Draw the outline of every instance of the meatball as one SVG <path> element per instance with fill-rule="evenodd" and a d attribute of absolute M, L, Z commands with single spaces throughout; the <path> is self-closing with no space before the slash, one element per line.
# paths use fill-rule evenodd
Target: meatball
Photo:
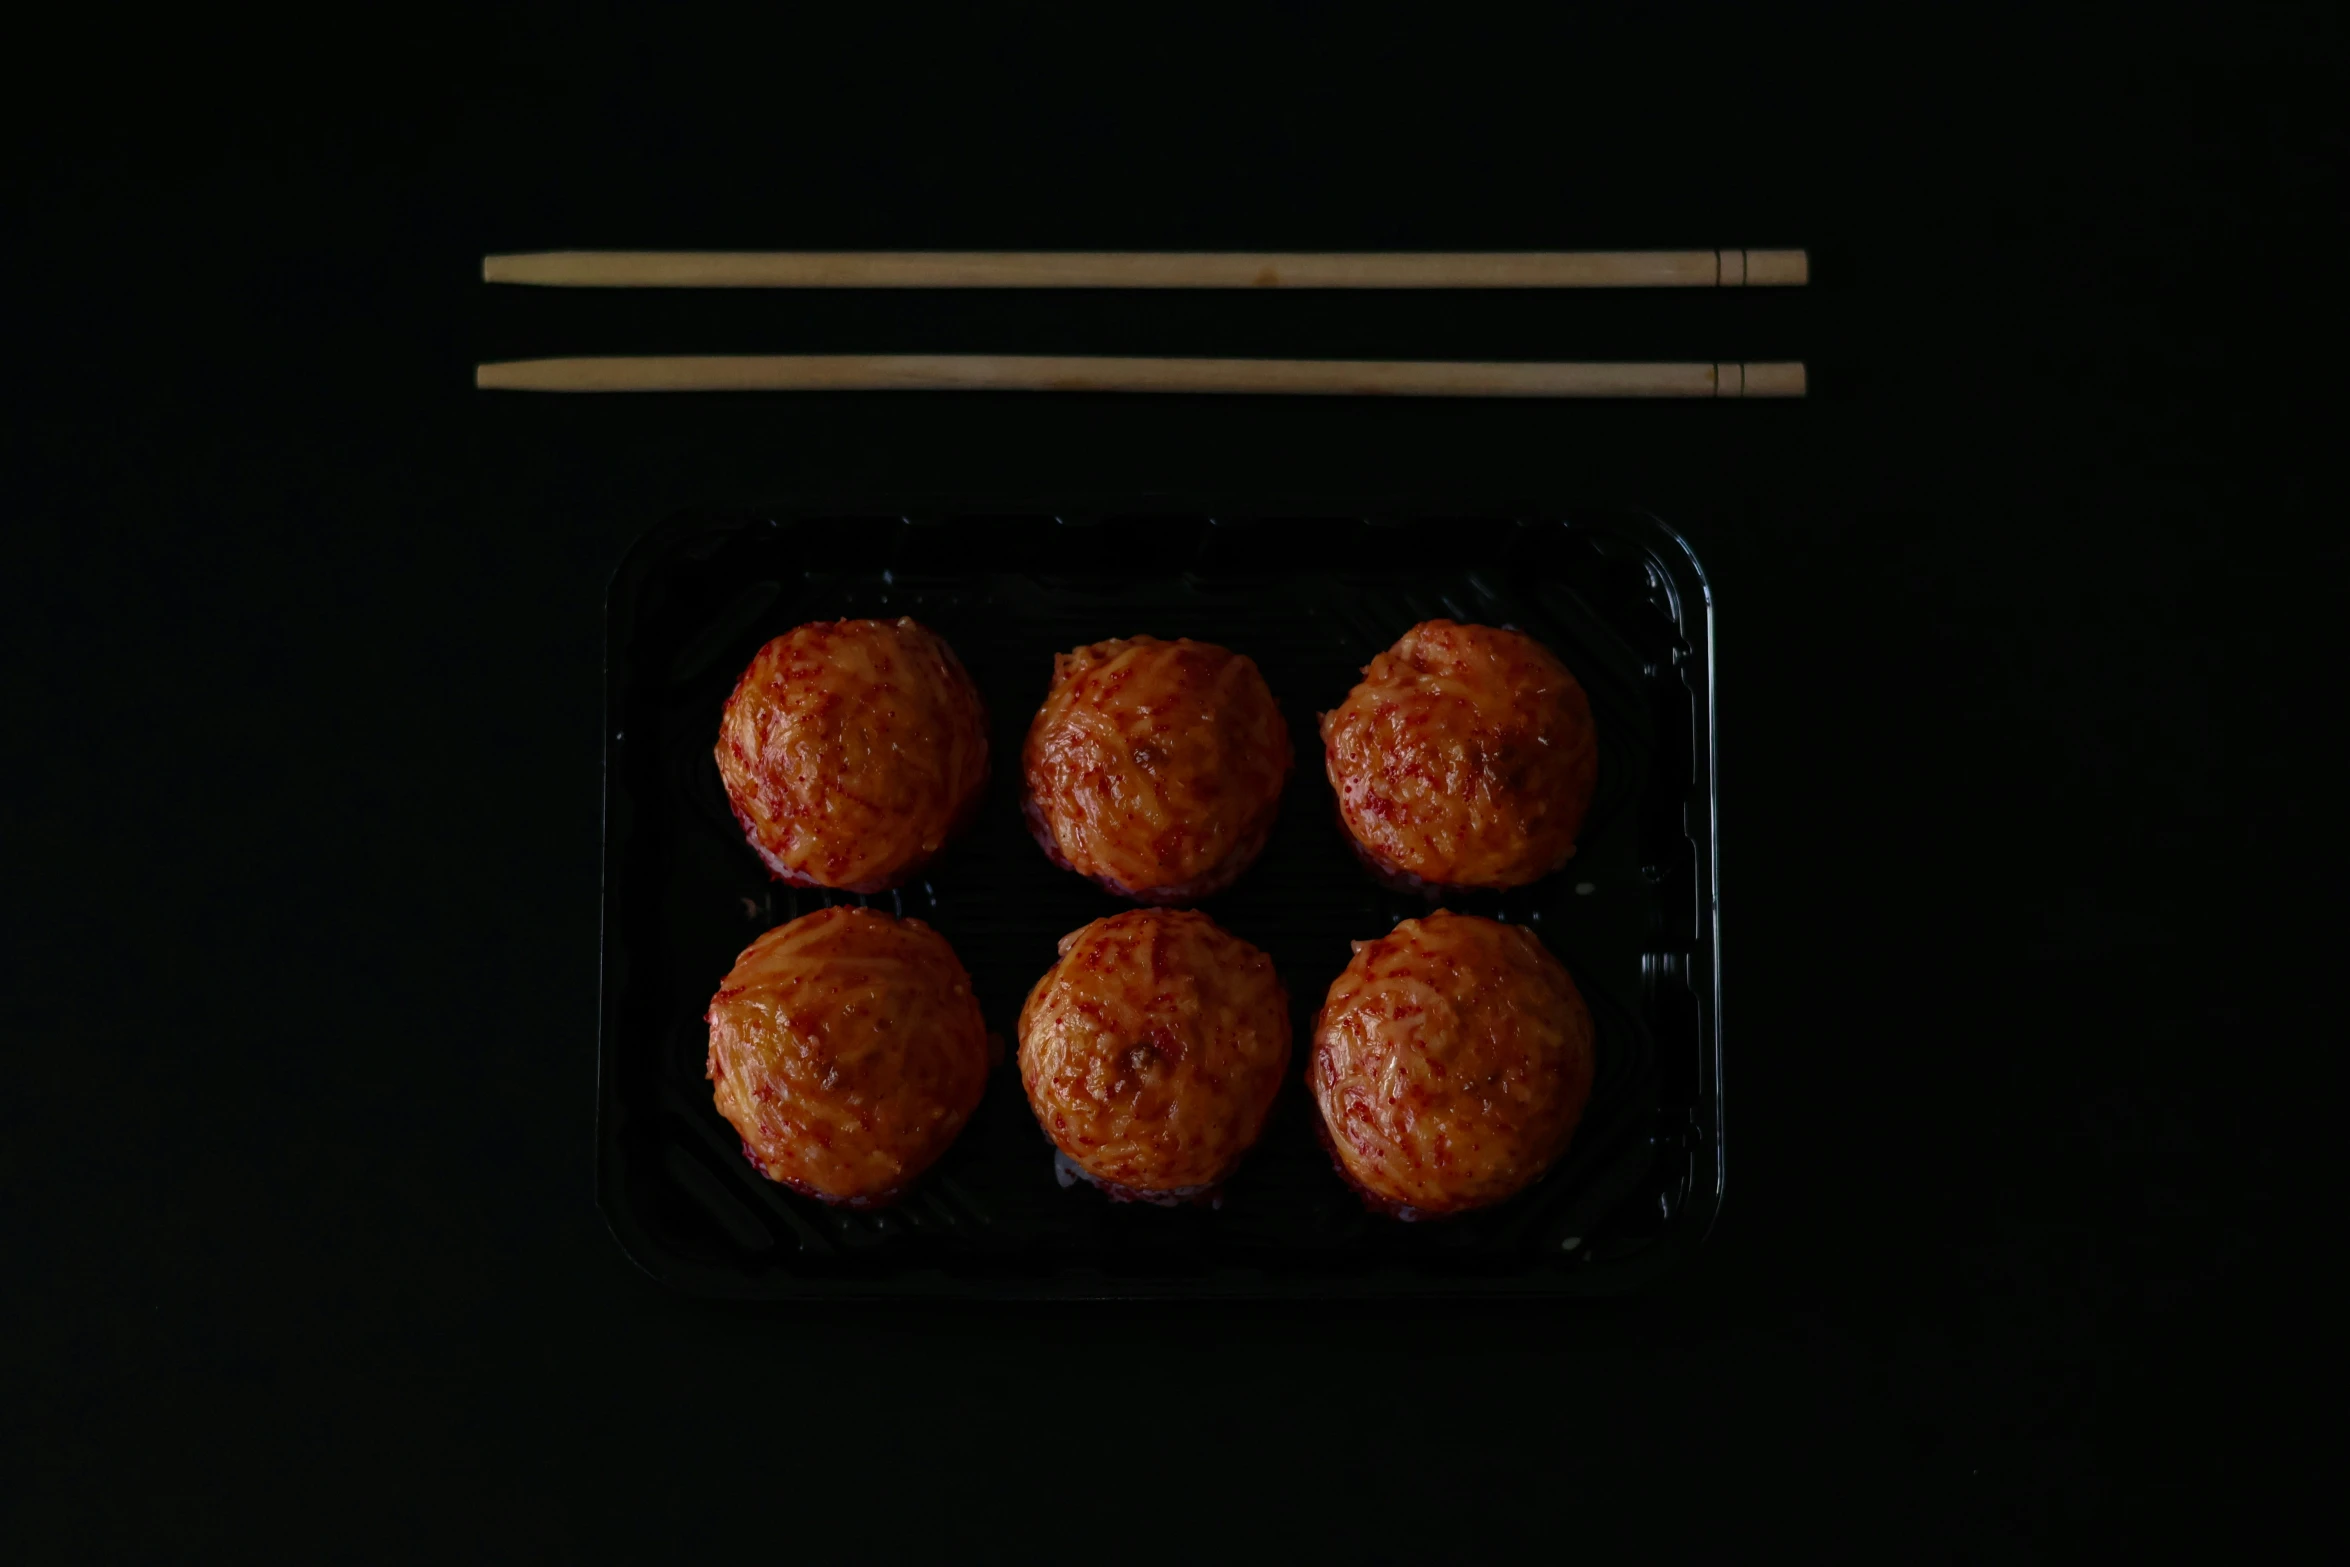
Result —
<path fill-rule="evenodd" d="M 1516 631 L 1440 620 L 1421 622 L 1366 668 L 1364 680 L 1320 723 L 1328 773 L 1343 821 L 1361 856 L 1389 880 L 1432 887 L 1506 888 L 1524 885 L 1555 871 L 1571 857 L 1597 781 L 1597 744 L 1587 695 L 1567 667 L 1543 645 Z"/>
<path fill-rule="evenodd" d="M 894 621 L 854 620 L 803 625 L 767 643 L 746 667 L 724 709 L 715 754 L 730 804 L 748 840 L 776 877 L 792 885 L 871 893 L 897 886 L 928 862 L 974 815 L 988 775 L 987 717 L 978 690 L 946 641 L 908 617 Z"/>
<path fill-rule="evenodd" d="M 979 1104 L 990 1067 L 991 1045 L 967 974 L 948 941 L 922 922 L 855 907 L 832 907 L 768 931 L 742 953 L 710 1004 L 707 1067 L 717 1108 L 742 1136 L 745 1156 L 765 1177 L 822 1200 L 860 1208 L 884 1205 L 945 1152 Z"/>
<path fill-rule="evenodd" d="M 1496 1204 L 1529 1186 L 1565 1152 L 1589 1096 L 1595 1065 L 1593 1024 L 1567 969 L 1525 928 L 1442 911 L 1403 922 L 1383 939 L 1355 943 L 1355 956 L 1332 986 L 1317 1019 L 1306 1077 L 1333 1160 L 1370 1205 L 1407 1219 L 1445 1215 Z"/>
<path fill-rule="evenodd" d="M 1213 644 L 1141 636 L 1095 644 L 1055 658 L 1054 681 L 1026 739 L 1024 812 L 1039 843 L 1054 861 L 1131 900 L 1162 904 L 1194 901 L 1226 887 L 1253 862 L 1271 833 L 1280 794 L 1294 761 L 1287 725 L 1253 660 Z"/>
<path fill-rule="evenodd" d="M 1034 987 L 1019 1018 L 1019 1067 L 1034 1114 L 1052 1141 L 1083 1176 L 1119 1199 L 1171 1203 L 1203 1197 L 1231 1174 L 1261 1131 L 1287 1070 L 1292 1036 L 1286 995 L 1269 957 L 1195 911 L 1147 909 L 1099 920 L 1061 939 L 1059 961 Z"/>

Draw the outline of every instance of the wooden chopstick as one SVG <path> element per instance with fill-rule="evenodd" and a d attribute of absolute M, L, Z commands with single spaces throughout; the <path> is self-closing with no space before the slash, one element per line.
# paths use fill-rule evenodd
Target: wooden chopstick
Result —
<path fill-rule="evenodd" d="M 943 389 L 1105 392 L 1622 398 L 1802 397 L 1806 390 L 1803 363 L 1597 363 L 1393 361 L 957 355 L 717 355 L 551 358 L 485 363 L 476 367 L 477 388 L 553 392 L 932 390 Z"/>
<path fill-rule="evenodd" d="M 1808 282 L 1807 251 L 1720 249 L 1688 251 L 1376 253 L 974 252 L 715 252 L 561 251 L 492 255 L 483 260 L 484 282 L 568 287 L 991 288 L 1522 288 L 1796 286 Z"/>

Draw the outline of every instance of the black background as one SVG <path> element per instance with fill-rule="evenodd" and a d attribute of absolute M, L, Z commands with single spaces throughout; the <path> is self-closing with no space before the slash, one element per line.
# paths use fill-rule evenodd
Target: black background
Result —
<path fill-rule="evenodd" d="M 2283 1531 L 2300 1506 L 2323 1355 L 2305 1311 L 2327 1243 L 2318 1164 L 2338 1042 L 2323 1005 L 2339 871 L 2340 363 L 2330 289 L 2344 173 L 2345 29 L 2315 11 L 2239 24 L 1904 32 L 1672 15 L 1641 33 L 1447 15 L 1434 31 L 1322 8 L 1076 30 L 1022 10 L 952 34 L 908 15 L 857 39 L 710 23 L 595 38 L 571 15 L 311 42 L 217 28 L 27 46 L 11 98 L 0 872 L 6 887 L 0 1537 L 19 1558 L 388 1557 L 1190 1558 L 1264 1550 L 1365 1559 L 1682 1549 L 1776 1538 L 1996 1558 Z M 1718 587 L 1730 1148 L 1726 1210 L 1700 1262 L 1654 1293 L 1610 1305 L 722 1309 L 666 1294 L 620 1256 L 592 1204 L 601 595 L 626 544 L 683 505 L 1049 505 L 1146 493 L 1177 502 L 1407 508 L 1636 503 L 1686 530 Z M 1809 244 L 1816 285 L 1785 295 L 531 295 L 477 284 L 484 251 L 546 247 L 1527 248 Z M 1790 406 L 915 395 L 535 399 L 473 392 L 477 358 L 669 348 L 1809 359 L 1818 395 Z"/>

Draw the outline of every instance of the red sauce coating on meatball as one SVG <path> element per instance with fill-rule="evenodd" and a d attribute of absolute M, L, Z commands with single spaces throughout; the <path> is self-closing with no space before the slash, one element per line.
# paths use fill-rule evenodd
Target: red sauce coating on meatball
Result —
<path fill-rule="evenodd" d="M 750 843 L 777 878 L 792 884 L 871 894 L 901 884 L 935 856 L 975 813 L 988 775 L 987 722 L 980 693 L 946 641 L 908 617 L 893 621 L 851 620 L 805 624 L 767 643 L 744 670 L 724 710 L 715 751 L 731 806 Z"/>
<path fill-rule="evenodd" d="M 1120 1197 L 1203 1196 L 1230 1175 L 1259 1135 L 1284 1078 L 1292 1044 L 1287 998 L 1269 956 L 1197 912 L 1146 908 L 1099 920 L 1062 939 L 1060 961 L 1035 985 L 1020 1016 L 1018 1062 L 1032 1108 L 1051 1141 L 1093 1182 Z"/>
<path fill-rule="evenodd" d="M 1344 824 L 1366 860 L 1390 877 L 1452 887 L 1505 888 L 1528 884 L 1560 868 L 1571 857 L 1596 786 L 1598 750 L 1588 697 L 1573 675 L 1545 646 L 1515 631 L 1438 619 L 1417 625 L 1366 667 L 1364 680 L 1320 723 L 1326 766 Z"/>
<path fill-rule="evenodd" d="M 1122 896 L 1153 903 L 1190 902 L 1228 886 L 1256 859 L 1271 831 L 1294 756 L 1286 723 L 1253 660 L 1213 644 L 1140 636 L 1099 643 L 1056 657 L 1052 687 L 1031 726 L 1024 749 L 1025 815 L 1049 857 Z"/>
<path fill-rule="evenodd" d="M 1565 966 L 1526 928 L 1442 911 L 1401 923 L 1386 937 L 1355 944 L 1355 956 L 1332 986 L 1317 1018 L 1306 1078 L 1330 1149 L 1343 1174 L 1373 1206 L 1410 1217 L 1455 1214 L 1503 1201 L 1538 1179 L 1566 1150 L 1591 1092 L 1595 1063 L 1592 1017 Z"/>
<path fill-rule="evenodd" d="M 989 1070 L 991 1049 L 968 975 L 949 943 L 923 922 L 852 907 L 825 908 L 767 932 L 742 953 L 710 1004 L 707 1070 L 717 1108 L 742 1137 L 746 1158 L 768 1178 L 829 1202 L 865 1207 L 887 1204 L 948 1149 L 979 1103 Z"/>

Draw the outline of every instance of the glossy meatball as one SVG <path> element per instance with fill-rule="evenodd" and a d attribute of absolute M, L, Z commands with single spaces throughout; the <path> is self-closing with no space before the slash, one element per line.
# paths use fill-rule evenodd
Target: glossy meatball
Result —
<path fill-rule="evenodd" d="M 1149 903 L 1190 902 L 1226 887 L 1258 856 L 1270 833 L 1293 757 L 1287 726 L 1254 661 L 1213 644 L 1141 636 L 1099 643 L 1056 657 L 1053 684 L 1031 727 L 1024 750 L 1024 812 L 1050 858 L 1122 896 Z"/>
<path fill-rule="evenodd" d="M 1391 879 L 1440 887 L 1505 888 L 1528 884 L 1558 869 L 1572 856 L 1597 778 L 1597 742 L 1587 696 L 1568 668 L 1543 645 L 1516 631 L 1432 619 L 1413 628 L 1367 667 L 1364 680 L 1320 723 L 1327 769 L 1345 825 L 1364 859 Z"/>
<path fill-rule="evenodd" d="M 947 1150 L 980 1101 L 990 1065 L 990 1045 L 968 975 L 948 942 L 925 924 L 859 908 L 834 906 L 768 931 L 742 953 L 710 1004 L 707 1067 L 718 1110 L 742 1136 L 745 1156 L 765 1176 L 816 1198 L 857 1207 L 884 1205 Z"/>
<path fill-rule="evenodd" d="M 909 618 L 894 621 L 850 620 L 803 625 L 765 645 L 744 671 L 724 710 L 715 752 L 731 806 L 749 841 L 777 878 L 791 884 L 871 893 L 898 885 L 929 861 L 974 814 L 988 774 L 987 720 L 978 690 L 946 641 Z"/>
<path fill-rule="evenodd" d="M 1062 939 L 1060 959 L 1033 989 L 1020 1016 L 1018 1063 L 1032 1108 L 1051 1140 L 1087 1178 L 1117 1197 L 1168 1202 L 1200 1197 L 1227 1178 L 1259 1135 L 1286 1072 L 1292 1039 L 1286 995 L 1268 956 L 1195 911 L 1147 909 L 1099 920 Z"/>
<path fill-rule="evenodd" d="M 1590 1093 L 1595 1063 L 1593 1021 L 1568 971 L 1528 929 L 1442 911 L 1402 923 L 1383 939 L 1355 943 L 1355 957 L 1333 984 L 1317 1021 L 1306 1077 L 1334 1160 L 1371 1205 L 1407 1218 L 1446 1215 L 1498 1203 L 1530 1185 L 1565 1152 Z"/>

